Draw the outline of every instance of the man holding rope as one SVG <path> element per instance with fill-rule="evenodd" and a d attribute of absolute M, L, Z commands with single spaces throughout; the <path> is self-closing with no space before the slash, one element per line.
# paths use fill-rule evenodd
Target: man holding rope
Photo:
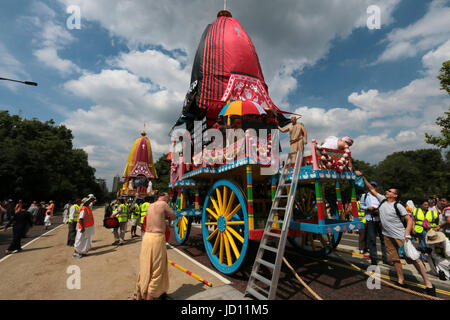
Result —
<path fill-rule="evenodd" d="M 374 196 L 380 201 L 379 212 L 382 228 L 382 232 L 385 238 L 386 251 L 388 259 L 393 263 L 398 277 L 398 286 L 405 287 L 403 270 L 398 251 L 405 241 L 411 241 L 411 237 L 410 234 L 414 226 L 414 221 L 412 217 L 401 204 L 397 202 L 399 197 L 399 192 L 397 189 L 391 188 L 386 191 L 386 196 L 379 195 L 374 187 L 370 184 L 360 171 L 355 171 L 357 176 L 362 176 L 365 184 L 369 191 Z M 426 294 L 432 296 L 436 296 L 436 292 L 435 287 L 428 279 L 424 265 L 421 263 L 420 259 L 411 262 L 411 260 L 407 259 L 407 263 L 412 263 L 416 269 L 421 275 L 426 286 L 425 291 Z M 403 216 L 407 224 L 405 228 L 400 218 Z M 397 215 L 397 209 L 399 213 Z"/>

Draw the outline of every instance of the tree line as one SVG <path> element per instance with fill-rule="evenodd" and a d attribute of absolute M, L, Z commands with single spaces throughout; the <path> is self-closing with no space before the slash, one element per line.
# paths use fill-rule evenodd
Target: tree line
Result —
<path fill-rule="evenodd" d="M 84 150 L 73 148 L 72 142 L 73 138 L 71 130 L 62 125 L 56 125 L 53 120 L 42 122 L 34 118 L 30 120 L 24 119 L 17 115 L 10 115 L 8 111 L 0 111 L 0 200 L 9 199 L 17 200 L 21 199 L 26 203 L 33 201 L 46 201 L 53 200 L 57 206 L 63 206 L 66 201 L 87 196 L 90 192 L 94 194 L 100 203 L 105 197 L 102 189 L 95 179 L 95 169 L 88 165 L 88 156 Z"/>

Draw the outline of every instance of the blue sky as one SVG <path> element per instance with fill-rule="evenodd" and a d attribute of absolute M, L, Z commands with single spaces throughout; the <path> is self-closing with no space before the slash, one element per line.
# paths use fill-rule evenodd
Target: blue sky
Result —
<path fill-rule="evenodd" d="M 88 152 L 90 164 L 97 169 L 97 176 L 111 182 L 114 175 L 122 172 L 129 150 L 146 123 L 155 159 L 169 150 L 168 132 L 181 110 L 183 99 L 188 88 L 194 54 L 204 28 L 215 19 L 216 14 L 223 6 L 222 0 L 153 0 L 137 0 L 125 3 L 118 0 L 20 0 L 0 2 L 0 76 L 39 82 L 38 88 L 0 81 L 0 109 L 29 118 L 35 117 L 43 121 L 52 119 L 71 128 L 75 137 L 74 145 Z M 424 143 L 424 132 L 439 134 L 439 129 L 433 121 L 450 107 L 449 97 L 440 89 L 436 76 L 443 61 L 450 59 L 450 1 L 392 0 L 367 1 L 363 0 L 322 1 L 294 0 L 277 1 L 261 0 L 228 0 L 228 6 L 234 17 L 239 20 L 255 44 L 271 97 L 279 107 L 301 113 L 310 138 L 321 140 L 330 135 L 350 135 L 356 139 L 352 151 L 354 158 L 376 163 L 392 152 L 430 147 Z M 81 10 L 81 30 L 70 30 L 65 23 L 69 16 L 66 10 L 69 5 L 77 5 Z M 381 29 L 371 30 L 367 26 L 367 7 L 377 5 L 381 11 Z"/>

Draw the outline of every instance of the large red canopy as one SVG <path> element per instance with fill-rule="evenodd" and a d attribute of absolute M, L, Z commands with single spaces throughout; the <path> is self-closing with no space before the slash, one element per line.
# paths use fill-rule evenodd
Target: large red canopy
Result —
<path fill-rule="evenodd" d="M 214 22 L 206 27 L 197 50 L 191 76 L 191 86 L 186 96 L 182 116 L 191 120 L 200 119 L 206 115 L 209 125 L 216 121 L 219 112 L 229 99 L 234 100 L 253 100 L 264 107 L 273 109 L 278 113 L 287 113 L 278 109 L 270 98 L 255 48 L 250 38 L 237 19 L 231 17 L 230 13 L 222 10 Z M 286 120 L 281 114 L 281 120 Z"/>

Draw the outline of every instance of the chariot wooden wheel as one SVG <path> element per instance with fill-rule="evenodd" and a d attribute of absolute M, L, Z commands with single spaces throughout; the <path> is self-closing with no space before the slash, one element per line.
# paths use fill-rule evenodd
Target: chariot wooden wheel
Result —
<path fill-rule="evenodd" d="M 247 201 L 240 187 L 236 184 L 228 180 L 218 180 L 210 189 L 205 199 L 202 215 L 202 231 L 203 239 L 206 251 L 211 262 L 216 269 L 225 274 L 231 274 L 237 271 L 244 261 L 248 246 L 249 240 L 249 229 L 247 211 Z"/>

